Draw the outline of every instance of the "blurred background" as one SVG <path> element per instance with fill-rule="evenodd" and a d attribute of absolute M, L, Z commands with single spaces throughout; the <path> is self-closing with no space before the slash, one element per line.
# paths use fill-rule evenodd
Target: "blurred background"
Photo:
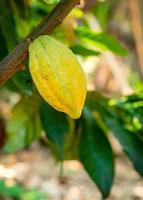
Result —
<path fill-rule="evenodd" d="M 94 132 L 99 132 L 99 136 L 93 137 L 86 141 L 84 133 L 89 132 L 88 126 L 84 127 L 88 120 L 83 119 L 75 121 L 62 114 L 55 111 L 42 101 L 31 78 L 28 67 L 28 59 L 23 64 L 23 69 L 18 72 L 0 87 L 0 196 L 0 200 L 96 200 L 101 199 L 101 194 L 109 200 L 143 200 L 143 180 L 141 176 L 143 175 L 143 106 L 143 35 L 143 0 L 81 0 L 80 4 L 72 11 L 64 21 L 51 35 L 66 45 L 75 53 L 83 68 L 87 77 L 88 96 L 85 106 L 96 122 L 94 124 Z M 0 60 L 2 60 L 27 34 L 31 32 L 44 17 L 48 15 L 59 0 L 0 0 Z M 95 148 L 88 149 L 88 145 L 92 146 L 95 142 Z M 79 135 L 80 124 L 82 130 Z M 61 124 L 57 124 L 56 118 Z"/>

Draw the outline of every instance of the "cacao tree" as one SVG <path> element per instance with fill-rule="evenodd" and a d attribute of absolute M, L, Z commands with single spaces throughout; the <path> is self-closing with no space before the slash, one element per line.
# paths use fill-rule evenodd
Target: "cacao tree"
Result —
<path fill-rule="evenodd" d="M 103 198 L 108 197 L 113 183 L 115 171 L 113 149 L 109 139 L 110 134 L 116 137 L 121 145 L 123 150 L 132 163 L 136 171 L 142 176 L 143 171 L 143 96 L 141 92 L 131 94 L 126 96 L 120 95 L 115 98 L 107 97 L 96 90 L 87 92 L 86 99 L 85 98 L 86 89 L 84 75 L 79 66 L 71 70 L 77 64 L 73 52 L 81 62 L 90 57 L 100 57 L 106 52 L 110 52 L 115 55 L 126 56 L 128 52 L 124 46 L 107 31 L 107 21 L 111 11 L 111 6 L 109 1 L 104 3 L 99 1 L 91 2 L 92 9 L 88 3 L 84 5 L 78 0 L 19 0 L 0 0 L 0 81 L 1 85 L 0 90 L 2 101 L 10 101 L 11 94 L 17 94 L 19 99 L 17 103 L 11 105 L 11 116 L 7 117 L 2 113 L 0 113 L 0 137 L 1 151 L 5 153 L 10 153 L 19 151 L 28 148 L 35 140 L 39 141 L 44 131 L 46 141 L 55 159 L 60 161 L 76 159 L 80 161 L 91 178 L 95 182 L 101 193 Z M 86 12 L 88 9 L 92 14 L 92 16 L 96 16 L 101 26 L 100 30 L 95 31 L 89 22 Z M 40 45 L 35 42 L 39 36 L 46 39 Z M 31 45 L 30 56 L 31 67 L 29 71 L 29 45 Z M 49 40 L 45 38 L 52 38 L 53 43 L 44 44 Z M 34 50 L 38 52 L 39 58 L 35 58 Z M 50 68 L 46 71 L 45 69 L 50 63 Z M 31 48 L 35 41 L 34 49 Z M 39 64 L 35 65 L 38 59 Z M 39 72 L 36 66 L 40 67 Z M 42 36 L 40 35 L 51 35 L 49 36 Z M 74 113 L 79 110 L 78 114 Z M 49 101 L 45 101 L 46 97 Z M 63 110 L 64 103 L 66 105 Z M 114 8 L 114 3 L 111 4 Z M 45 50 L 47 55 L 44 55 Z M 70 52 L 72 56 L 69 56 Z"/>

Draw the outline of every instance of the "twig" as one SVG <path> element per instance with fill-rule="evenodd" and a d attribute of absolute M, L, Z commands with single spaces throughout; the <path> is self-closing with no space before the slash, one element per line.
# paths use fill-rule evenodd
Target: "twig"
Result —
<path fill-rule="evenodd" d="M 122 68 L 122 65 L 124 65 L 120 62 L 119 61 L 112 53 L 108 52 L 107 52 L 103 55 L 106 61 L 107 66 L 109 67 L 113 75 L 119 86 L 120 90 L 123 95 L 129 95 L 133 93 L 133 89 L 130 86 L 126 77 Z"/>
<path fill-rule="evenodd" d="M 103 55 L 107 65 L 109 67 L 113 75 L 119 86 L 120 90 L 122 94 L 127 95 L 128 93 L 128 95 L 133 93 L 133 91 L 129 84 L 127 79 L 121 67 L 121 65 L 114 54 L 107 52 Z M 87 13 L 86 16 L 86 20 L 87 20 L 89 25 L 92 30 L 96 31 L 99 30 L 97 31 L 102 31 L 101 27 L 100 26 L 93 15 L 91 13 Z"/>
<path fill-rule="evenodd" d="M 0 66 L 0 84 L 4 83 L 7 80 L 16 72 L 21 69 L 22 69 L 23 65 L 23 61 L 27 58 L 28 58 L 28 53 L 29 41 L 31 41 L 38 37 L 39 35 L 44 34 L 49 34 L 60 24 L 61 24 L 64 19 L 68 14 L 76 5 L 80 3 L 80 0 L 61 0 L 49 15 L 45 17 L 41 23 L 21 42 L 17 45 L 15 49 L 6 57 L 1 61 Z"/>
<path fill-rule="evenodd" d="M 143 78 L 143 39 L 142 26 L 140 14 L 138 6 L 138 1 L 134 0 L 128 0 L 128 4 L 130 13 L 130 17 L 132 28 L 133 33 L 135 41 L 136 49 L 137 53 L 140 66 L 141 78 Z"/>

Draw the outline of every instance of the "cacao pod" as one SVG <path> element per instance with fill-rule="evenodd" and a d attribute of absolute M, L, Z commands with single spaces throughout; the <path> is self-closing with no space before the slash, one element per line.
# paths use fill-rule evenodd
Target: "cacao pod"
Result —
<path fill-rule="evenodd" d="M 86 95 L 86 80 L 85 75 L 76 57 L 69 48 L 64 45 L 58 41 L 51 37 L 46 35 L 42 35 L 44 36 L 40 36 L 31 43 L 29 47 L 29 64 L 30 72 L 32 76 L 34 82 L 39 92 L 44 99 L 53 107 L 57 110 L 63 112 L 67 113 L 70 117 L 76 119 L 80 117 L 84 103 Z"/>

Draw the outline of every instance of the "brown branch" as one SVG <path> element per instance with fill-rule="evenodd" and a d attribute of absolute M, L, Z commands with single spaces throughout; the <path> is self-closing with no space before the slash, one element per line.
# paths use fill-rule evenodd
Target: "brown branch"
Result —
<path fill-rule="evenodd" d="M 138 1 L 134 0 L 128 0 L 128 4 L 130 13 L 130 17 L 132 28 L 133 33 L 135 41 L 136 49 L 139 62 L 140 66 L 140 70 L 142 78 L 143 78 L 143 41 L 142 24 L 140 14 L 139 8 L 138 5 Z"/>
<path fill-rule="evenodd" d="M 29 41 L 31 41 L 38 37 L 40 35 L 45 34 L 49 34 L 60 24 L 61 24 L 64 19 L 68 14 L 76 5 L 80 3 L 80 0 L 61 0 L 49 15 L 45 17 L 37 27 L 21 42 L 20 42 L 12 52 L 0 62 L 0 84 L 4 83 L 7 80 L 16 72 L 21 69 L 22 69 L 23 63 L 23 62 L 27 57 L 28 59 L 28 53 Z"/>

